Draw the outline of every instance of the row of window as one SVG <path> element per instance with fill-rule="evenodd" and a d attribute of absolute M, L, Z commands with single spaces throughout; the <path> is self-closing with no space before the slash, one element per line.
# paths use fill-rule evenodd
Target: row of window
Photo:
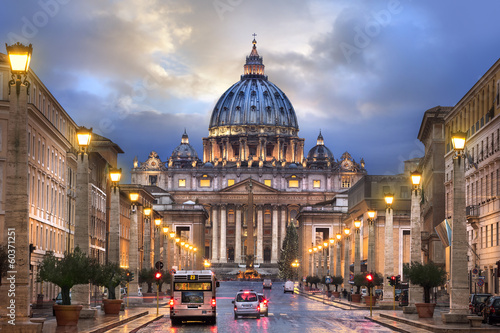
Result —
<path fill-rule="evenodd" d="M 480 240 L 481 248 L 486 248 L 500 245 L 500 232 L 499 228 L 500 222 L 496 222 L 488 225 L 482 226 L 480 229 L 481 234 L 480 235 Z"/>
<path fill-rule="evenodd" d="M 202 187 L 207 188 L 211 187 L 211 179 L 207 175 L 203 175 L 203 176 L 199 181 L 199 186 Z M 288 188 L 299 188 L 299 179 L 293 174 L 288 181 Z M 342 176 L 341 185 L 342 188 L 349 188 L 351 185 L 351 176 Z M 186 179 L 178 179 L 178 188 L 186 188 Z M 313 188 L 321 188 L 321 180 L 313 180 Z M 272 187 L 272 179 L 264 179 L 264 184 L 267 186 Z M 235 184 L 235 179 L 227 179 L 227 187 L 231 186 Z M 151 178 L 150 181 L 151 184 Z"/>
<path fill-rule="evenodd" d="M 28 201 L 32 207 L 36 207 L 36 214 L 42 218 L 49 218 L 43 216 L 43 211 L 55 217 L 61 224 L 65 217 L 65 205 L 66 195 L 62 186 L 49 177 L 45 177 L 42 173 L 33 168 L 29 168 L 28 173 Z"/>
<path fill-rule="evenodd" d="M 31 223 L 31 228 L 30 232 L 31 238 L 30 242 L 38 249 L 48 251 L 52 251 L 56 253 L 62 253 L 66 250 L 67 240 L 67 233 L 60 230 L 51 228 L 47 226 L 44 228 L 43 224 L 35 223 L 36 225 L 35 227 L 33 223 Z"/>
<path fill-rule="evenodd" d="M 66 129 L 66 121 L 63 117 L 63 111 L 59 112 L 56 108 L 55 103 L 51 103 L 49 99 L 46 100 L 44 93 L 43 95 L 40 88 L 37 97 L 37 86 L 33 84 L 33 94 L 28 95 L 29 102 L 35 105 L 38 109 L 60 132 L 64 134 Z"/>
<path fill-rule="evenodd" d="M 45 139 L 38 133 L 38 140 L 34 129 L 28 129 L 28 141 L 27 139 L 28 146 L 28 157 L 31 157 L 32 161 L 36 162 L 42 169 L 46 168 L 47 172 L 51 174 L 64 180 L 65 162 L 63 153 L 58 152 L 57 148 L 46 146 Z"/>
<path fill-rule="evenodd" d="M 499 179 L 500 175 L 500 170 L 497 168 L 496 170 L 484 175 L 484 176 L 474 180 L 467 179 L 466 191 L 467 205 L 479 205 L 495 197 L 500 196 L 500 183 Z"/>

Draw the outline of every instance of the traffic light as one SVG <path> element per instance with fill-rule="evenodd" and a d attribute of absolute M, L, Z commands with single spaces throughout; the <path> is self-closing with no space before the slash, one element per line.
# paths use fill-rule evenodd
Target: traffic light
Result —
<path fill-rule="evenodd" d="M 396 285 L 400 284 L 400 275 L 398 275 L 394 277 L 395 279 L 395 285 L 398 286 Z"/>
<path fill-rule="evenodd" d="M 390 276 L 392 277 L 387 277 L 387 278 L 389 281 L 389 285 L 391 286 L 395 286 L 396 284 L 396 276 Z"/>
<path fill-rule="evenodd" d="M 134 280 L 134 273 L 129 271 L 126 272 L 125 280 L 128 282 L 130 282 Z"/>
<path fill-rule="evenodd" d="M 162 277 L 162 273 L 159 271 L 158 270 L 155 274 L 155 278 L 158 282 Z"/>
<path fill-rule="evenodd" d="M 368 283 L 373 282 L 373 275 L 370 273 L 369 272 L 366 276 L 366 279 Z"/>

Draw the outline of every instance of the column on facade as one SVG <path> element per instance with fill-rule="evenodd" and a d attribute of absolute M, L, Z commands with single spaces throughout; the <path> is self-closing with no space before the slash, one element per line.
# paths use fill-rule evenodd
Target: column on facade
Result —
<path fill-rule="evenodd" d="M 154 261 L 153 265 L 155 266 L 157 262 L 161 260 L 160 255 L 160 239 L 162 231 L 161 232 L 161 227 L 157 227 L 155 224 L 154 231 Z"/>
<path fill-rule="evenodd" d="M 277 263 L 277 262 L 279 258 L 278 252 L 279 254 L 278 243 L 278 223 L 279 225 L 278 216 L 278 206 L 274 205 L 272 207 L 272 242 L 271 259 L 271 263 Z"/>
<path fill-rule="evenodd" d="M 227 258 L 226 237 L 226 232 L 227 226 L 226 221 L 226 206 L 222 204 L 221 209 L 220 230 L 220 258 L 219 262 L 222 263 L 227 263 Z"/>
<path fill-rule="evenodd" d="M 242 210 L 240 205 L 239 204 L 236 208 L 235 232 L 235 263 L 239 264 L 241 263 L 242 251 L 241 252 L 242 246 L 241 242 L 242 238 L 242 223 L 241 225 L 242 220 L 241 218 L 242 214 Z"/>
<path fill-rule="evenodd" d="M 203 161 L 205 164 L 208 160 L 209 162 L 209 144 L 208 140 L 203 139 Z"/>
<path fill-rule="evenodd" d="M 296 162 L 295 160 L 296 154 L 295 149 L 296 151 L 296 141 L 294 140 L 292 140 L 290 141 L 291 145 L 291 160 L 294 164 Z"/>
<path fill-rule="evenodd" d="M 354 276 L 361 273 L 360 260 L 360 236 L 361 238 L 360 228 L 355 228 L 354 236 L 355 238 L 354 243 L 355 249 L 354 253 L 355 257 L 354 262 L 354 268 L 353 272 Z"/>
<path fill-rule="evenodd" d="M 384 256 L 384 281 L 388 281 L 387 277 L 394 275 L 394 255 L 393 246 L 394 242 L 393 237 L 393 210 L 390 206 L 386 208 L 385 231 L 385 237 Z M 392 288 L 387 288 L 388 291 L 384 290 L 384 299 L 393 299 L 393 292 Z"/>
<path fill-rule="evenodd" d="M 334 259 L 335 247 L 334 243 L 331 243 L 330 241 L 329 248 L 329 273 L 332 277 L 333 276 L 335 275 L 334 264 Z"/>
<path fill-rule="evenodd" d="M 258 206 L 257 213 L 257 242 L 256 246 L 257 246 L 256 252 L 257 256 L 256 260 L 259 264 L 263 262 L 263 206 Z"/>
<path fill-rule="evenodd" d="M 215 161 L 216 158 L 215 153 L 215 149 L 217 145 L 217 143 L 215 139 L 211 139 L 210 142 L 211 153 L 211 157 L 209 161 Z"/>
<path fill-rule="evenodd" d="M 284 247 L 283 246 L 283 242 L 285 238 L 286 234 L 287 221 L 286 218 L 287 207 L 285 206 L 281 206 L 281 225 L 280 223 L 281 229 L 280 248 Z"/>
<path fill-rule="evenodd" d="M 218 214 L 218 207 L 219 206 L 215 205 L 212 208 L 212 263 L 217 263 L 219 262 L 218 253 L 218 219 L 217 221 Z"/>

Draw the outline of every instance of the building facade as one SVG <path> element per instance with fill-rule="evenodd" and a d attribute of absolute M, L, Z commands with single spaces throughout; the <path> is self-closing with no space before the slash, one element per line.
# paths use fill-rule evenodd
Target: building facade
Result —
<path fill-rule="evenodd" d="M 247 255 L 254 255 L 256 266 L 276 268 L 287 225 L 292 221 L 299 229 L 304 222 L 310 230 L 302 232 L 304 245 L 320 241 L 315 237 L 318 229 L 325 239 L 333 236 L 339 226 L 331 219 L 324 219 L 317 226 L 298 212 L 304 207 L 334 199 L 337 194 L 345 192 L 366 173 L 363 159 L 358 164 L 347 151 L 338 160 L 324 143 L 323 136 L 319 133 L 316 145 L 304 155 L 304 139 L 298 136 L 299 128 L 294 108 L 288 98 L 264 73 L 264 65 L 254 39 L 251 54 L 247 56 L 242 77 L 224 93 L 214 107 L 208 128 L 208 137 L 203 138 L 202 159 L 189 143 L 189 138 L 186 132 L 182 135 L 180 146 L 176 147 L 169 157 L 162 160 L 156 152 L 151 152 L 144 162 L 135 161 L 131 174 L 132 184 L 155 185 L 168 192 L 176 205 L 191 202 L 202 205 L 209 214 L 202 231 L 205 235 L 203 244 L 197 244 L 202 250 L 202 255 L 211 261 L 215 268 L 220 267 L 232 268 L 244 264 Z M 307 265 L 309 256 L 302 256 L 301 260 Z M 176 228 L 183 227 L 179 223 Z"/>
<path fill-rule="evenodd" d="M 499 294 L 499 273 L 498 269 L 500 254 L 500 182 L 500 118 L 499 114 L 500 102 L 500 60 L 498 60 L 474 85 L 451 110 L 444 118 L 445 122 L 445 216 L 449 219 L 453 220 L 453 158 L 454 154 L 451 139 L 454 132 L 461 131 L 466 133 L 465 186 L 465 192 L 468 242 L 469 286 L 471 290 L 481 289 L 477 284 L 478 275 L 473 276 L 472 269 L 478 269 L 484 278 L 484 291 Z"/>

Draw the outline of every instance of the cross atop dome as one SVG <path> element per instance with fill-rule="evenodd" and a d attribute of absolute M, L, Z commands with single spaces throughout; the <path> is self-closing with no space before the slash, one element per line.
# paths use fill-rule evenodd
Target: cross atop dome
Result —
<path fill-rule="evenodd" d="M 264 71 L 263 58 L 258 54 L 256 46 L 257 42 L 255 37 L 258 35 L 254 33 L 253 36 L 254 38 L 252 42 L 253 46 L 250 55 L 246 57 L 246 63 L 244 66 L 244 74 L 241 78 L 249 78 L 256 77 L 265 78 Z"/>

